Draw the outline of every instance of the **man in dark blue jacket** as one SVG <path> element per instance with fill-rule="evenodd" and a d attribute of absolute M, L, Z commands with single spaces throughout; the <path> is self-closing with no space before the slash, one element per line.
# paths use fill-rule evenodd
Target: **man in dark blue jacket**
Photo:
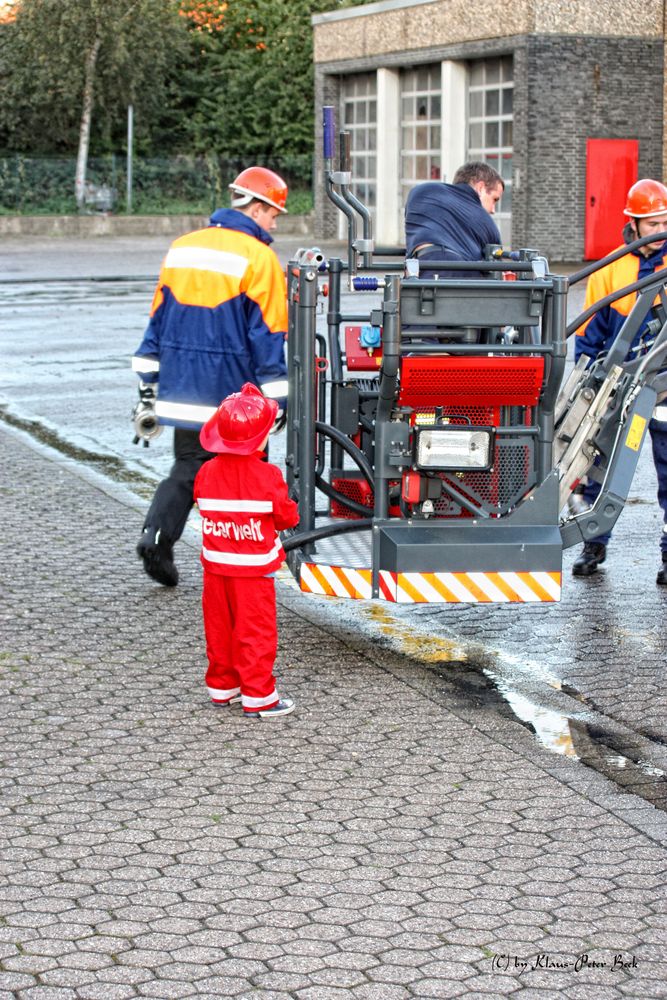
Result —
<path fill-rule="evenodd" d="M 147 574 L 164 586 L 175 586 L 179 575 L 173 561 L 173 546 L 183 532 L 193 501 L 194 479 L 202 464 L 212 457 L 200 444 L 199 431 L 224 398 L 249 382 L 259 387 L 265 396 L 279 400 L 279 413 L 284 412 L 287 383 L 284 343 L 287 331 L 286 281 L 282 267 L 270 246 L 278 215 L 286 211 L 287 186 L 280 176 L 262 166 L 247 167 L 231 185 L 231 208 L 215 211 L 208 226 L 175 240 L 164 259 L 152 306 L 149 324 L 131 365 L 140 378 L 140 397 L 145 406 L 149 400 L 158 423 L 174 426 L 174 463 L 167 478 L 159 484 L 145 520 L 137 551 Z"/>
<path fill-rule="evenodd" d="M 419 258 L 420 264 L 420 276 L 427 277 L 436 272 L 425 272 L 421 265 L 428 260 L 447 260 L 468 261 L 483 260 L 485 245 L 502 243 L 499 230 L 491 218 L 504 191 L 504 182 L 499 173 L 486 163 L 475 161 L 463 165 L 458 169 L 451 184 L 436 181 L 419 184 L 409 192 L 405 212 L 406 248 L 407 256 Z M 438 271 L 440 277 L 479 277 L 477 272 Z"/>

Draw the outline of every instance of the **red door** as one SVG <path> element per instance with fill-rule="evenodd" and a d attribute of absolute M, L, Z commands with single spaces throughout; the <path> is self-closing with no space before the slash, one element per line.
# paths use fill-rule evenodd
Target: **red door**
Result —
<path fill-rule="evenodd" d="M 588 260 L 596 259 L 604 256 L 621 243 L 621 233 L 626 217 L 622 214 L 628 190 L 637 179 L 638 159 L 638 139 L 588 139 L 586 161 L 586 204 L 584 258 Z"/>

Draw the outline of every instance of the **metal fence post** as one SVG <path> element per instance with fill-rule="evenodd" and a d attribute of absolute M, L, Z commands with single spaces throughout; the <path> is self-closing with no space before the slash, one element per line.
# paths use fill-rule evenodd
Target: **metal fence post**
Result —
<path fill-rule="evenodd" d="M 132 175 L 133 143 L 133 105 L 129 103 L 127 114 L 127 152 L 126 189 L 126 213 L 131 215 L 132 209 L 132 186 L 133 182 Z"/>

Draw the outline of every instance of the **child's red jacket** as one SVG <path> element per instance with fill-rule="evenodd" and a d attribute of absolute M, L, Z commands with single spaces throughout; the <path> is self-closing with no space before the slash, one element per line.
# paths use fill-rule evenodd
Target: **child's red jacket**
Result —
<path fill-rule="evenodd" d="M 203 464 L 195 478 L 194 497 L 201 513 L 203 542 L 201 560 L 206 570 L 221 575 L 241 577 L 257 577 L 274 573 L 286 557 L 277 532 L 295 526 L 298 522 L 298 507 L 288 496 L 287 486 L 280 470 L 275 466 L 261 460 L 261 452 L 248 456 L 221 454 Z"/>

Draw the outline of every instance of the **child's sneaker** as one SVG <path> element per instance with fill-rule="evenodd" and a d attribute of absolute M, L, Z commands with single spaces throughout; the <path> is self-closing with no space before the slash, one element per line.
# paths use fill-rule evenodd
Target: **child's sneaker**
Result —
<path fill-rule="evenodd" d="M 213 706 L 218 707 L 224 707 L 232 704 L 236 704 L 242 702 L 242 696 L 238 694 L 226 700 L 218 700 L 211 698 L 211 702 Z"/>
<path fill-rule="evenodd" d="M 252 711 L 244 710 L 245 717 L 254 718 L 258 718 L 269 719 L 276 718 L 290 714 L 295 708 L 295 703 L 293 699 L 287 698 L 279 700 L 275 705 L 269 708 Z"/>

